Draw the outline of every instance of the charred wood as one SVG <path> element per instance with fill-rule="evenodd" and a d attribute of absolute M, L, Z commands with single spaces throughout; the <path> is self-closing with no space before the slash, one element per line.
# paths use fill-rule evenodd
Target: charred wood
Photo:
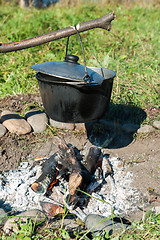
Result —
<path fill-rule="evenodd" d="M 32 190 L 38 193 L 43 193 L 47 191 L 49 185 L 55 180 L 56 176 L 57 169 L 56 168 L 58 164 L 58 161 L 59 155 L 56 153 L 53 155 L 42 164 L 42 168 L 41 169 L 42 173 L 41 174 L 38 178 L 31 186 Z"/>
<path fill-rule="evenodd" d="M 91 147 L 89 150 L 89 152 L 85 160 L 84 160 L 83 164 L 87 170 L 90 174 L 94 174 L 95 171 L 97 167 L 99 159 L 101 155 L 101 149 L 97 147 Z"/>

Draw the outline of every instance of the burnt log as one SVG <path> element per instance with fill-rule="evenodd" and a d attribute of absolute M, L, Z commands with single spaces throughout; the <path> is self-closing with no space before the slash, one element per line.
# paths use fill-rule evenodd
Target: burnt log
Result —
<path fill-rule="evenodd" d="M 97 147 L 91 147 L 89 150 L 89 152 L 86 158 L 83 163 L 83 164 L 87 170 L 90 174 L 94 174 L 95 171 L 99 163 L 100 158 L 101 154 L 101 149 Z"/>
<path fill-rule="evenodd" d="M 69 177 L 69 193 L 72 195 L 74 195 L 76 191 L 76 190 L 81 184 L 83 179 L 81 174 L 79 173 L 73 172 Z"/>
<path fill-rule="evenodd" d="M 43 193 L 47 191 L 48 187 L 56 178 L 56 174 L 57 170 L 56 168 L 58 164 L 58 161 L 59 157 L 58 153 L 56 153 L 54 154 L 42 164 L 41 173 L 41 174 L 38 178 L 31 186 L 32 190 L 38 193 Z"/>
<path fill-rule="evenodd" d="M 75 191 L 79 188 L 84 191 L 86 191 L 87 187 L 94 179 L 93 175 L 97 167 L 101 163 L 100 159 L 102 154 L 100 149 L 96 147 L 91 147 L 87 156 L 83 164 L 77 158 L 77 154 L 74 148 L 70 145 L 62 143 L 58 145 L 59 150 L 48 159 L 42 164 L 41 174 L 35 182 L 31 186 L 32 190 L 38 193 L 50 193 L 48 192 L 59 179 L 61 176 L 68 181 L 69 190 L 69 194 L 71 197 L 69 201 L 75 203 L 82 193 Z"/>
<path fill-rule="evenodd" d="M 113 170 L 110 162 L 108 157 L 106 156 L 104 156 L 102 165 L 103 177 L 104 179 L 110 175 L 111 176 L 113 176 Z"/>
<path fill-rule="evenodd" d="M 75 152 L 72 146 L 68 146 L 64 144 L 59 144 L 59 153 L 61 157 L 61 158 L 59 161 L 63 166 L 64 169 L 69 171 L 70 172 L 69 179 L 69 193 L 72 195 L 74 195 L 77 188 L 81 185 L 82 181 L 82 171 L 80 163 L 77 161 Z"/>
<path fill-rule="evenodd" d="M 61 157 L 59 160 L 59 164 L 60 162 L 66 170 L 67 168 L 72 174 L 72 172 L 81 173 L 81 167 L 79 161 L 77 161 L 75 152 L 73 147 L 71 146 L 68 147 L 66 144 L 59 144 L 59 153 Z"/>

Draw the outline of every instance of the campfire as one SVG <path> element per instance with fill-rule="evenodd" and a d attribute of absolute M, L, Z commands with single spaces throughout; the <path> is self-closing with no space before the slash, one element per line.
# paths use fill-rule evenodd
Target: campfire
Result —
<path fill-rule="evenodd" d="M 110 158 L 108 155 L 104 154 L 100 148 L 93 146 L 88 149 L 84 149 L 81 151 L 71 144 L 62 143 L 58 145 L 58 151 L 53 154 L 50 158 L 44 159 L 40 159 L 31 166 L 28 162 L 23 162 L 18 170 L 11 170 L 7 172 L 3 172 L 0 176 L 0 197 L 3 201 L 3 207 L 8 211 L 12 210 L 20 212 L 30 209 L 37 209 L 42 210 L 54 217 L 56 214 L 64 212 L 64 207 L 65 205 L 70 212 L 79 213 L 78 209 L 86 215 L 89 214 L 99 214 L 106 217 L 111 215 L 111 209 L 116 214 L 126 215 L 130 212 L 135 210 L 143 205 L 145 197 L 136 189 L 132 186 L 133 176 L 131 172 L 127 171 L 122 160 L 114 157 Z"/>

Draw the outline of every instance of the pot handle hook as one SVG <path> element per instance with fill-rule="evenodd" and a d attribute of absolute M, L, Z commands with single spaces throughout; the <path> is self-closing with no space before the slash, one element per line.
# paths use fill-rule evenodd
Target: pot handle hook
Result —
<path fill-rule="evenodd" d="M 82 80 L 86 83 L 90 83 L 91 82 L 91 78 L 88 73 L 87 70 L 85 57 L 84 48 L 83 46 L 81 37 L 76 27 L 76 24 L 74 27 L 78 35 L 81 45 L 83 56 L 85 70 L 85 74 Z M 66 47 L 66 52 L 65 56 L 67 56 L 69 41 L 69 37 L 68 35 Z"/>

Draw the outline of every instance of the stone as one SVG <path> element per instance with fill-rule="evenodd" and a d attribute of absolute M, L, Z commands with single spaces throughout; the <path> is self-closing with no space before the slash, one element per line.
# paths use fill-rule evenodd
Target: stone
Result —
<path fill-rule="evenodd" d="M 136 124 L 126 123 L 128 124 L 124 124 L 121 126 L 122 130 L 128 133 L 133 133 L 137 132 L 138 128 L 139 130 L 139 126 L 140 125 Z"/>
<path fill-rule="evenodd" d="M 4 216 L 6 214 L 3 208 L 0 208 L 0 218 Z"/>
<path fill-rule="evenodd" d="M 61 227 L 63 223 L 63 228 L 67 231 L 71 231 L 73 232 L 77 230 L 78 227 L 79 229 L 80 225 L 81 224 L 81 225 L 84 223 L 81 223 L 79 225 L 78 220 L 77 218 L 75 222 L 75 219 L 67 218 L 63 218 L 65 219 L 55 219 L 55 221 L 53 218 L 52 222 L 54 220 L 54 226 Z"/>
<path fill-rule="evenodd" d="M 76 122 L 75 127 L 76 130 L 85 132 L 86 130 L 85 123 L 77 123 Z"/>
<path fill-rule="evenodd" d="M 36 133 L 40 133 L 46 130 L 48 122 L 48 120 L 47 115 L 43 112 L 39 110 L 33 110 L 26 112 L 25 117 L 27 121 L 31 126 L 34 132 Z"/>
<path fill-rule="evenodd" d="M 150 133 L 154 131 L 154 128 L 152 126 L 148 125 L 143 125 L 145 126 L 140 127 L 137 131 L 138 134 L 143 133 Z"/>
<path fill-rule="evenodd" d="M 7 130 L 5 126 L 4 125 L 0 123 L 0 137 L 2 137 L 6 134 Z"/>
<path fill-rule="evenodd" d="M 30 133 L 32 129 L 31 128 L 31 127 L 27 121 L 22 117 L 16 113 L 15 113 L 7 110 L 3 110 L 5 111 L 2 111 L 1 116 L 1 121 L 6 128 L 12 133 L 21 134 L 25 134 Z"/>
<path fill-rule="evenodd" d="M 39 221 L 44 219 L 44 220 L 46 219 L 46 215 L 42 212 L 40 210 L 36 210 L 36 209 L 34 210 L 26 211 L 19 214 L 8 219 L 4 225 L 3 227 L 3 231 L 8 235 L 13 233 L 17 233 L 19 230 L 18 223 L 16 222 L 20 219 L 25 223 L 26 223 L 28 219 L 32 219 L 36 221 Z"/>
<path fill-rule="evenodd" d="M 119 219 L 120 221 L 116 221 L 111 219 L 107 219 L 107 217 L 105 221 L 105 217 L 100 215 L 94 214 L 89 214 L 88 216 L 87 214 L 85 221 L 85 225 L 87 229 L 91 229 L 91 231 L 94 235 L 95 236 L 100 234 L 104 231 L 102 230 L 108 231 L 108 234 L 111 235 L 129 227 L 129 225 L 124 223 L 122 224 L 120 218 Z M 114 227 L 113 225 L 114 223 Z"/>
<path fill-rule="evenodd" d="M 7 220 L 7 214 L 4 210 L 4 209 L 0 207 L 0 227 L 4 225 Z"/>
<path fill-rule="evenodd" d="M 17 233 L 19 231 L 18 224 L 15 222 L 18 221 L 19 218 L 17 217 L 12 217 L 14 218 L 9 218 L 4 225 L 3 228 L 4 234 L 5 232 L 8 236 L 9 235 L 13 233 Z"/>
<path fill-rule="evenodd" d="M 75 127 L 73 123 L 69 123 L 59 122 L 52 119 L 50 119 L 50 125 L 57 128 L 68 130 L 74 130 Z"/>
<path fill-rule="evenodd" d="M 25 211 L 17 215 L 19 217 L 25 217 L 35 219 L 39 220 L 38 221 L 42 219 L 46 218 L 46 216 L 42 211 L 35 209 L 33 210 L 31 210 Z"/>
<path fill-rule="evenodd" d="M 154 120 L 152 126 L 157 129 L 160 129 L 160 121 L 155 120 L 155 122 Z"/>

